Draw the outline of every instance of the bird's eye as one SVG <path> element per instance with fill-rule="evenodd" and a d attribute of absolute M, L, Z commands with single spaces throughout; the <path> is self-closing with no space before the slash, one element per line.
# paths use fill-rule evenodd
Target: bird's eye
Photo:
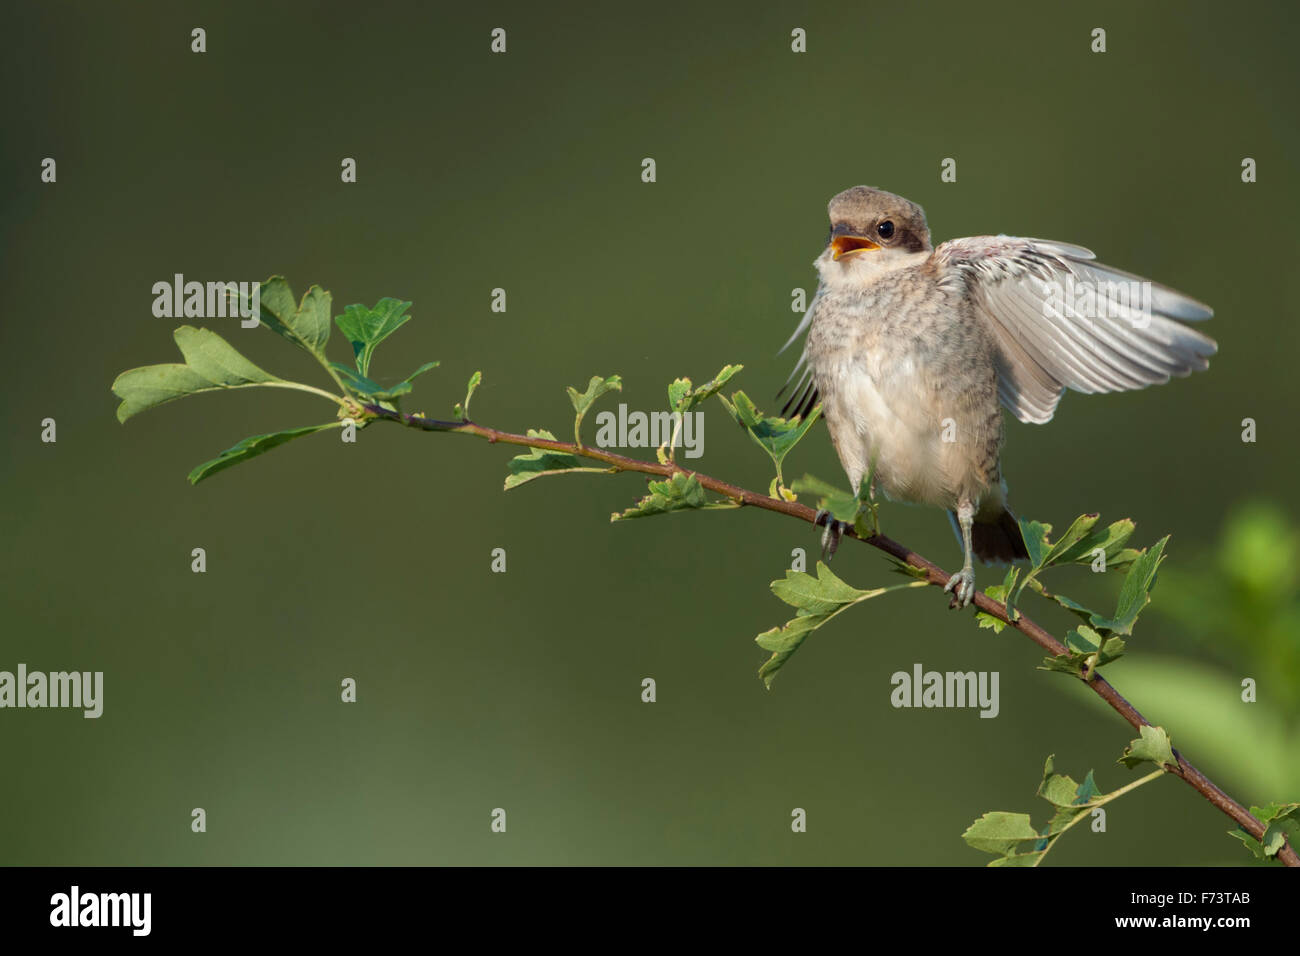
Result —
<path fill-rule="evenodd" d="M 877 226 L 877 232 L 880 237 L 888 239 L 894 235 L 894 224 L 890 221 L 884 221 Z"/>

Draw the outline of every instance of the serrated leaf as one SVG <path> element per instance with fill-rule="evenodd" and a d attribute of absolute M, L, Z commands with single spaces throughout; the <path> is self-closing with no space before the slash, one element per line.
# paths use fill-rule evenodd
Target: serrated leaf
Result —
<path fill-rule="evenodd" d="M 574 434 L 576 443 L 582 446 L 581 431 L 581 424 L 586 413 L 598 398 L 609 391 L 622 391 L 621 376 L 615 375 L 605 378 L 596 375 L 591 378 L 585 392 L 580 393 L 573 387 L 566 388 L 575 412 Z"/>
<path fill-rule="evenodd" d="M 1126 648 L 1124 640 L 1116 635 L 1102 634 L 1087 625 L 1082 625 L 1067 634 L 1065 643 L 1070 652 L 1066 654 L 1045 658 L 1039 669 L 1067 673 L 1090 681 L 1096 669 L 1117 659 L 1123 655 Z"/>
<path fill-rule="evenodd" d="M 412 318 L 404 313 L 413 303 L 384 296 L 372 309 L 360 303 L 346 306 L 343 313 L 334 321 L 352 345 L 357 368 L 363 376 L 367 376 L 374 351 L 380 343 Z"/>
<path fill-rule="evenodd" d="M 1092 809 L 1104 805 L 1131 790 L 1161 776 L 1159 771 L 1107 794 L 1101 794 L 1090 769 L 1081 785 L 1070 777 L 1055 772 L 1053 756 L 1046 759 L 1037 795 L 1053 806 L 1054 814 L 1043 830 L 1035 830 L 1029 815 L 1002 811 L 986 813 L 967 830 L 963 837 L 972 847 L 1000 856 L 988 866 L 1038 866 L 1064 832 L 1084 818 Z"/>
<path fill-rule="evenodd" d="M 574 409 L 579 416 L 583 415 L 600 396 L 610 391 L 621 391 L 622 385 L 620 376 L 616 375 L 603 378 L 594 375 L 590 380 L 585 392 L 579 393 L 574 387 L 568 387 L 567 391 Z"/>
<path fill-rule="evenodd" d="M 984 590 L 985 595 L 995 601 L 1005 603 L 1006 597 L 1013 587 L 1021 569 L 1013 565 L 1008 570 L 1001 584 L 990 586 Z M 976 617 L 979 628 L 993 629 L 996 634 L 1000 634 L 1007 625 L 1005 621 L 983 611 L 977 611 Z"/>
<path fill-rule="evenodd" d="M 818 561 L 816 577 L 800 571 L 788 570 L 784 579 L 771 582 L 770 588 L 777 597 L 791 606 L 816 615 L 826 614 L 843 605 L 851 603 L 873 594 L 873 592 L 852 587 L 833 573 L 825 562 Z M 882 589 L 875 589 L 875 594 L 882 593 Z"/>
<path fill-rule="evenodd" d="M 761 648 L 774 652 L 771 657 L 760 667 L 758 674 L 765 686 L 769 690 L 776 674 L 792 654 L 796 651 L 808 634 L 819 627 L 822 621 L 811 617 L 797 617 L 783 625 L 763 633 L 754 638 Z"/>
<path fill-rule="evenodd" d="M 686 510 L 708 510 L 731 509 L 739 507 L 737 502 L 729 500 L 709 501 L 706 497 L 704 489 L 694 474 L 688 475 L 678 471 L 670 479 L 649 482 L 650 493 L 641 499 L 635 506 L 611 515 L 611 521 L 656 515 Z"/>
<path fill-rule="evenodd" d="M 338 421 L 249 437 L 242 440 L 216 457 L 195 467 L 188 476 L 188 480 L 194 484 L 235 465 L 245 462 L 287 442 L 329 428 L 339 427 Z"/>
<path fill-rule="evenodd" d="M 729 380 L 743 369 L 743 365 L 727 365 L 709 382 L 696 389 L 692 388 L 692 380 L 688 378 L 679 378 L 668 386 L 669 410 L 683 414 L 692 410 L 708 398 L 719 392 Z"/>
<path fill-rule="evenodd" d="M 797 609 L 797 616 L 782 626 L 762 633 L 755 639 L 761 648 L 773 651 L 772 657 L 762 665 L 758 673 L 769 690 L 776 674 L 807 636 L 850 606 L 896 590 L 927 586 L 927 581 L 912 581 L 905 584 L 865 590 L 852 587 L 834 574 L 824 562 L 818 561 L 816 578 L 802 571 L 787 570 L 784 578 L 771 582 L 769 586 L 775 595 L 785 603 Z"/>
<path fill-rule="evenodd" d="M 1082 538 L 1068 547 L 1058 549 L 1054 545 L 1051 563 L 1057 565 L 1071 563 L 1091 564 L 1094 559 L 1093 552 L 1100 547 L 1106 556 L 1106 565 L 1108 569 L 1119 566 L 1122 546 L 1134 534 L 1135 524 L 1131 519 L 1126 518 L 1112 523 L 1104 529 L 1092 529 Z M 1131 551 L 1135 556 L 1139 552 Z"/>
<path fill-rule="evenodd" d="M 1140 729 L 1140 737 L 1132 740 L 1118 761 L 1131 769 L 1144 761 L 1151 761 L 1163 768 L 1177 766 L 1168 734 L 1162 727 L 1143 725 Z"/>
<path fill-rule="evenodd" d="M 508 462 L 509 474 L 505 480 L 504 490 L 510 490 L 537 478 L 551 475 L 581 473 L 614 473 L 617 469 L 592 467 L 583 464 L 584 460 L 573 454 L 534 447 L 528 454 L 516 456 Z M 556 441 L 556 437 L 547 430 L 527 429 L 527 437 Z"/>
<path fill-rule="evenodd" d="M 243 356 L 218 335 L 208 330 L 182 326 L 174 331 L 174 339 L 186 360 L 186 364 L 161 364 L 127 370 L 118 376 L 111 388 L 122 401 L 117 410 L 118 420 L 123 422 L 138 413 L 176 399 L 206 391 L 279 383 L 283 380 L 264 371 Z"/>
<path fill-rule="evenodd" d="M 743 391 L 737 391 L 729 401 L 725 396 L 718 396 L 734 421 L 744 429 L 754 442 L 770 456 L 779 473 L 784 459 L 789 452 L 804 436 L 820 416 L 820 407 L 805 419 L 786 419 L 776 416 L 763 416 L 753 403 Z"/>
<path fill-rule="evenodd" d="M 1042 840 L 1042 836 L 1033 826 L 1029 814 L 998 811 L 984 813 L 962 835 L 962 839 L 974 848 L 1006 858 L 1015 855 L 1038 857 L 1042 852 L 1034 849 Z M 1027 843 L 1032 845 L 1030 851 L 1024 855 L 1015 852 Z"/>
<path fill-rule="evenodd" d="M 1087 536 L 1099 519 L 1099 514 L 1083 514 L 1075 519 L 1058 541 L 1052 542 L 1042 561 L 1042 566 L 1049 566 L 1059 561 L 1075 546 Z"/>
<path fill-rule="evenodd" d="M 296 306 L 290 286 L 282 276 L 273 276 L 261 285 L 260 295 L 261 311 L 261 323 L 323 361 L 330 332 L 331 295 L 314 284 Z"/>
<path fill-rule="evenodd" d="M 1035 570 L 1040 569 L 1050 549 L 1048 537 L 1052 529 L 1052 525 L 1028 519 L 1019 519 L 1018 521 L 1031 564 L 1031 568 Z"/>
<path fill-rule="evenodd" d="M 1260 859 L 1274 858 L 1289 841 L 1293 847 L 1300 844 L 1300 803 L 1279 803 L 1273 802 L 1262 807 L 1250 806 L 1250 813 L 1266 825 L 1262 840 L 1257 841 L 1242 829 L 1227 832 L 1240 840 Z"/>
<path fill-rule="evenodd" d="M 1105 629 L 1117 634 L 1129 635 L 1142 609 L 1150 602 L 1150 590 L 1154 584 L 1159 565 L 1163 560 L 1163 552 L 1170 536 L 1165 536 L 1132 563 L 1121 588 L 1115 616 L 1111 618 L 1099 619 L 1094 615 L 1093 624 L 1099 629 Z"/>

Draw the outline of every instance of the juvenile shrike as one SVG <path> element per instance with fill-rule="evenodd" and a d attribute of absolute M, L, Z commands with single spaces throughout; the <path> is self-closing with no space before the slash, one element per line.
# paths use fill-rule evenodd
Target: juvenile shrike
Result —
<path fill-rule="evenodd" d="M 923 209 L 909 200 L 872 187 L 856 186 L 837 195 L 828 204 L 831 228 L 827 246 L 815 262 L 821 281 L 810 306 L 787 346 L 807 328 L 804 352 L 790 379 L 802 371 L 785 411 L 806 415 L 820 400 L 834 447 L 856 493 L 865 474 L 890 499 L 941 506 L 951 512 L 963 546 L 964 565 L 946 584 L 954 606 L 968 606 L 975 592 L 972 552 L 986 562 L 1008 562 L 1028 555 L 1016 520 L 1008 509 L 999 460 L 1004 430 L 999 402 L 1024 422 L 1046 423 L 1066 388 L 1088 393 L 1137 389 L 1206 368 L 1216 342 L 1174 320 L 1209 319 L 1212 309 L 1178 292 L 1095 262 L 1090 250 L 1063 242 L 1001 236 L 954 239 L 933 249 Z M 832 554 L 843 526 L 828 522 L 829 550 Z"/>

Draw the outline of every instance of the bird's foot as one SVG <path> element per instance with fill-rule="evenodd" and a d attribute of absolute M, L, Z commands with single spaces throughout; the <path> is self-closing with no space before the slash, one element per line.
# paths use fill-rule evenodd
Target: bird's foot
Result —
<path fill-rule="evenodd" d="M 944 588 L 945 592 L 951 592 L 950 608 L 965 608 L 972 602 L 975 590 L 975 575 L 972 567 L 966 566 L 952 576 Z"/>
<path fill-rule="evenodd" d="M 823 560 L 829 561 L 837 551 L 842 534 L 850 528 L 850 524 L 832 518 L 829 512 L 825 510 L 819 510 L 815 516 L 814 525 L 826 525 L 821 540 Z"/>

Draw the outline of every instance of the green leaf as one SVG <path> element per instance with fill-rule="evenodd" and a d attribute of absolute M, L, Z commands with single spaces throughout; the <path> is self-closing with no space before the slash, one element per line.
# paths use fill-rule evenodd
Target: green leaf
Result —
<path fill-rule="evenodd" d="M 1041 568 L 1050 549 L 1048 537 L 1052 529 L 1052 525 L 1026 519 L 1018 519 L 1019 524 L 1032 568 L 1037 569 Z"/>
<path fill-rule="evenodd" d="M 1120 592 L 1116 614 L 1113 618 L 1103 619 L 1093 618 L 1093 624 L 1099 629 L 1105 629 L 1118 634 L 1129 635 L 1141 611 L 1151 600 L 1149 593 L 1155 582 L 1158 568 L 1164 557 L 1163 552 L 1170 536 L 1165 536 L 1133 562 L 1126 576 Z"/>
<path fill-rule="evenodd" d="M 345 386 L 358 394 L 375 401 L 387 401 L 412 391 L 412 380 L 424 372 L 439 365 L 437 361 L 427 362 L 405 379 L 389 387 L 383 386 L 347 366 L 331 361 L 328 365 L 339 374 Z"/>
<path fill-rule="evenodd" d="M 1144 761 L 1151 761 L 1163 768 L 1177 766 L 1177 761 L 1172 752 L 1172 746 L 1167 732 L 1161 727 L 1143 725 L 1140 729 L 1140 737 L 1132 740 L 1118 761 L 1131 769 Z"/>
<path fill-rule="evenodd" d="M 826 563 L 819 561 L 817 565 L 817 577 L 798 571 L 788 570 L 784 579 L 771 582 L 770 587 L 774 594 L 785 603 L 812 615 L 825 615 L 843 606 L 883 592 L 885 589 L 865 590 L 850 586 L 832 572 Z"/>
<path fill-rule="evenodd" d="M 580 393 L 573 387 L 566 388 L 575 412 L 575 441 L 580 447 L 582 444 L 580 430 L 583 418 L 597 398 L 610 391 L 622 391 L 621 377 L 616 375 L 605 378 L 596 375 L 591 378 L 585 392 Z"/>
<path fill-rule="evenodd" d="M 769 690 L 776 674 L 792 654 L 796 651 L 808 634 L 817 629 L 824 622 L 816 618 L 808 617 L 797 617 L 784 625 L 759 634 L 754 640 L 763 649 L 773 652 L 771 657 L 760 667 L 758 674 L 765 686 Z"/>
<path fill-rule="evenodd" d="M 708 398 L 720 391 L 728 381 L 743 369 L 743 365 L 728 365 L 723 367 L 713 380 L 693 390 L 691 378 L 679 378 L 668 386 L 669 410 L 683 414 L 692 410 Z"/>
<path fill-rule="evenodd" d="M 174 339 L 186 360 L 186 364 L 160 364 L 132 369 L 119 374 L 111 389 L 122 401 L 117 410 L 117 418 L 122 422 L 142 411 L 191 394 L 222 389 L 282 383 L 281 379 L 262 370 L 243 356 L 218 335 L 208 330 L 182 326 L 174 331 Z"/>
<path fill-rule="evenodd" d="M 1284 804 L 1272 803 L 1264 807 L 1251 807 L 1251 813 L 1267 825 L 1261 846 L 1266 857 L 1274 857 L 1289 842 L 1294 846 L 1300 845 L 1300 803 L 1290 803 Z"/>
<path fill-rule="evenodd" d="M 196 466 L 187 477 L 193 485 L 228 468 L 246 461 L 294 439 L 315 433 L 325 429 L 339 427 L 339 422 L 321 424 L 297 428 L 245 438 L 213 459 Z"/>
<path fill-rule="evenodd" d="M 1042 855 L 1046 842 L 1034 827 L 1028 814 L 999 811 L 986 812 L 962 833 L 962 839 L 975 849 L 994 854 L 1000 858 L 989 865 L 1034 865 Z M 1028 847 L 1025 852 L 1019 852 L 1027 843 Z"/>
<path fill-rule="evenodd" d="M 1049 566 L 1058 561 L 1085 538 L 1099 519 L 1099 514 L 1083 514 L 1076 519 L 1058 541 L 1052 543 L 1049 549 L 1042 559 L 1043 566 Z"/>
<path fill-rule="evenodd" d="M 1250 806 L 1250 813 L 1266 825 L 1262 840 L 1257 840 L 1241 827 L 1227 831 L 1228 835 L 1240 840 L 1255 857 L 1262 860 L 1273 858 L 1289 843 L 1294 847 L 1300 845 L 1300 803 L 1271 803 L 1264 807 Z"/>
<path fill-rule="evenodd" d="M 1009 567 L 1002 583 L 985 588 L 984 594 L 992 600 L 1005 603 L 1006 597 L 1014 585 L 1021 569 L 1013 565 Z M 993 629 L 996 634 L 1000 634 L 1007 625 L 1006 622 L 983 611 L 977 611 L 976 616 L 979 628 Z"/>
<path fill-rule="evenodd" d="M 820 407 L 805 419 L 786 419 L 775 416 L 763 416 L 743 391 L 737 391 L 729 401 L 723 394 L 718 396 L 729 414 L 772 459 L 779 476 L 784 458 L 789 452 L 804 436 L 820 416 Z"/>
<path fill-rule="evenodd" d="M 861 504 L 854 494 L 838 488 L 810 474 L 806 474 L 791 484 L 791 489 L 796 493 L 810 493 L 818 496 L 818 509 L 826 511 L 837 520 L 850 523 L 855 521 Z"/>
<path fill-rule="evenodd" d="M 377 393 L 373 396 L 378 400 L 388 400 L 411 391 L 413 387 L 412 383 L 414 378 L 429 370 L 439 366 L 440 362 L 436 360 L 424 363 L 406 378 L 385 390 Z"/>
<path fill-rule="evenodd" d="M 458 403 L 455 407 L 454 414 L 461 419 L 468 420 L 469 407 L 472 396 L 482 381 L 482 375 L 481 371 L 475 371 L 469 380 L 467 387 L 467 393 L 463 405 Z M 596 469 L 602 471 L 605 469 Z"/>
<path fill-rule="evenodd" d="M 1066 673 L 1091 681 L 1096 669 L 1121 657 L 1125 651 L 1125 642 L 1121 637 L 1109 634 L 1104 635 L 1085 624 L 1067 633 L 1065 644 L 1071 653 L 1045 658 L 1039 669 Z"/>
<path fill-rule="evenodd" d="M 1160 776 L 1160 771 L 1106 794 L 1100 793 L 1090 770 L 1081 785 L 1070 777 L 1055 773 L 1053 757 L 1049 756 L 1046 761 L 1037 794 L 1054 807 L 1054 815 L 1042 830 L 1036 830 L 1028 814 L 998 811 L 984 814 L 962 836 L 970 846 L 998 856 L 988 866 L 1038 866 L 1062 834 L 1081 820 L 1091 811 Z"/>
<path fill-rule="evenodd" d="M 382 386 L 349 367 L 336 362 L 330 361 L 329 366 L 339 373 L 345 386 L 361 395 L 369 397 L 383 390 Z"/>
<path fill-rule="evenodd" d="M 757 636 L 755 640 L 763 649 L 773 651 L 772 657 L 762 665 L 758 673 L 769 690 L 776 674 L 809 634 L 849 607 L 892 591 L 909 588 L 927 586 L 927 582 L 918 580 L 894 586 L 865 590 L 852 587 L 836 576 L 825 563 L 818 561 L 816 577 L 800 571 L 788 570 L 784 579 L 771 582 L 770 587 L 774 594 L 787 604 L 797 609 L 797 616 L 780 627 L 771 629 Z"/>
<path fill-rule="evenodd" d="M 330 335 L 331 295 L 314 284 L 296 307 L 291 289 L 283 276 L 273 276 L 261 285 L 260 297 L 261 309 L 261 322 L 283 337 L 324 361 L 326 345 Z"/>
<path fill-rule="evenodd" d="M 357 368 L 363 376 L 367 376 L 374 350 L 380 343 L 412 318 L 404 313 L 413 303 L 384 296 L 372 309 L 358 303 L 345 307 L 343 314 L 335 318 L 335 323 L 352 344 Z"/>
<path fill-rule="evenodd" d="M 1056 565 L 1071 563 L 1090 564 L 1094 561 L 1094 552 L 1099 548 L 1105 553 L 1107 570 L 1132 562 L 1130 557 L 1126 562 L 1122 547 L 1135 531 L 1135 522 L 1126 518 L 1112 523 L 1104 529 L 1093 529 L 1072 544 L 1066 546 L 1064 537 L 1061 544 L 1053 546 L 1049 563 Z M 1126 550 L 1134 556 L 1139 553 L 1130 549 Z M 1083 519 L 1076 519 L 1076 524 Z"/>
<path fill-rule="evenodd" d="M 576 473 L 613 473 L 618 469 L 591 467 L 583 464 L 583 460 L 573 454 L 534 447 L 529 454 L 516 456 L 508 462 L 509 474 L 505 480 L 504 490 L 508 491 L 536 478 L 552 475 Z M 527 437 L 557 441 L 553 434 L 545 430 L 527 429 Z"/>
<path fill-rule="evenodd" d="M 575 411 L 580 416 L 584 415 L 598 397 L 610 391 L 621 391 L 621 376 L 615 375 L 605 378 L 596 375 L 591 378 L 585 392 L 580 393 L 572 387 L 568 387 L 567 391 Z"/>
<path fill-rule="evenodd" d="M 737 508 L 740 504 L 730 500 L 708 501 L 705 495 L 705 490 L 694 474 L 688 475 L 678 471 L 668 480 L 649 482 L 650 494 L 642 498 L 635 506 L 611 515 L 611 521 L 656 515 L 685 510 L 712 510 Z"/>

